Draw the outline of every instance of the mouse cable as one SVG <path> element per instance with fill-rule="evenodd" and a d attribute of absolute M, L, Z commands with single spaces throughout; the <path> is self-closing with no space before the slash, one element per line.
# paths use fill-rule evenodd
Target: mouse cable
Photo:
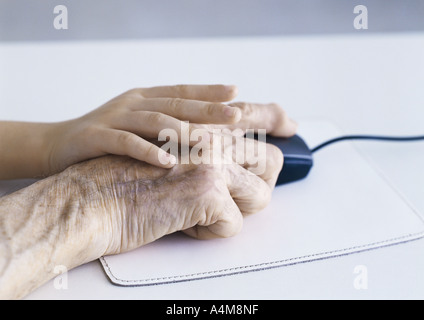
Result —
<path fill-rule="evenodd" d="M 392 136 L 388 136 L 368 135 L 345 135 L 347 136 L 343 136 L 329 140 L 317 146 L 310 151 L 313 153 L 329 145 L 340 141 L 353 140 L 372 140 L 389 141 L 400 142 L 417 141 L 424 140 L 424 136 L 398 136 L 400 137 Z"/>

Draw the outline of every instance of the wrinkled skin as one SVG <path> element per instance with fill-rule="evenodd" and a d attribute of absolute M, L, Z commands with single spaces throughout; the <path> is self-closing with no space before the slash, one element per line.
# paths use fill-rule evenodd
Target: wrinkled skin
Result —
<path fill-rule="evenodd" d="M 160 168 L 127 157 L 107 156 L 71 166 L 62 173 L 55 175 L 7 197 L 0 198 L 0 276 L 0 298 L 21 298 L 54 276 L 54 266 L 63 265 L 70 269 L 105 255 L 115 254 L 131 250 L 153 241 L 167 234 L 182 230 L 190 236 L 201 239 L 233 236 L 241 230 L 244 215 L 258 212 L 268 204 L 278 174 L 282 167 L 283 157 L 279 149 L 266 144 L 266 154 L 261 155 L 266 162 L 266 170 L 259 175 L 253 174 L 249 169 L 249 165 L 241 165 L 234 162 L 229 164 L 177 164 L 171 169 Z"/>
<path fill-rule="evenodd" d="M 267 165 L 266 171 L 259 176 L 252 173 L 248 164 L 211 164 L 207 165 L 179 164 L 169 170 L 156 167 L 126 157 L 106 157 L 79 165 L 68 170 L 74 176 L 77 169 L 78 182 L 83 201 L 80 206 L 91 208 L 102 217 L 96 219 L 107 220 L 104 229 L 106 234 L 113 235 L 104 254 L 113 254 L 133 249 L 173 232 L 183 230 L 191 236 L 202 239 L 233 236 L 239 232 L 242 226 L 242 216 L 260 211 L 268 204 L 278 174 L 282 167 L 283 157 L 280 150 L 270 145 L 266 146 L 267 153 L 262 155 Z"/>

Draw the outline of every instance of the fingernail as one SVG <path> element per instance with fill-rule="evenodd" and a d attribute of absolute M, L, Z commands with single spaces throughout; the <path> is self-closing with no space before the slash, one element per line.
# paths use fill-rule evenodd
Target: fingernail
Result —
<path fill-rule="evenodd" d="M 234 117 L 237 111 L 237 109 L 232 107 L 226 107 L 224 110 L 224 114 L 229 117 Z"/>
<path fill-rule="evenodd" d="M 242 114 L 240 109 L 236 107 L 228 107 L 224 110 L 224 114 L 229 118 L 233 118 L 235 123 L 239 122 L 241 120 Z"/>
<path fill-rule="evenodd" d="M 167 153 L 167 157 L 169 158 L 169 163 L 174 165 L 175 164 L 177 163 L 177 160 L 175 156 Z"/>
<path fill-rule="evenodd" d="M 160 162 L 165 165 L 171 164 L 173 165 L 177 163 L 177 160 L 175 156 L 166 152 L 163 152 Z"/>

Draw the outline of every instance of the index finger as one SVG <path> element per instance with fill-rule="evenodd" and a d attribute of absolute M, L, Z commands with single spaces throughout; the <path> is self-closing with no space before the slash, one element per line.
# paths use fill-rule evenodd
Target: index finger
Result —
<path fill-rule="evenodd" d="M 218 84 L 216 85 L 185 85 L 163 86 L 136 89 L 144 98 L 179 98 L 184 99 L 205 101 L 214 102 L 227 102 L 233 100 L 237 94 L 237 87 L 233 85 L 224 85 Z"/>
<path fill-rule="evenodd" d="M 249 129 L 265 129 L 268 134 L 279 137 L 289 137 L 294 135 L 297 130 L 297 123 L 290 118 L 289 118 L 284 109 L 283 109 L 277 104 L 273 103 L 267 104 L 263 104 L 240 102 L 236 102 L 234 103 L 230 103 L 228 106 L 237 107 L 241 110 L 242 116 L 240 121 L 231 127 L 234 128 L 239 128 L 244 130 Z"/>
<path fill-rule="evenodd" d="M 270 188 L 274 188 L 279 175 L 282 169 L 284 161 L 284 156 L 280 149 L 273 145 L 265 142 L 266 137 L 262 135 L 258 139 L 251 137 L 241 137 L 236 135 L 228 134 L 226 130 L 220 133 L 214 131 L 210 132 L 206 129 L 202 128 L 203 132 L 207 133 L 209 137 L 209 143 L 204 147 L 210 149 L 205 154 L 210 157 L 211 161 L 218 160 L 222 160 L 222 163 L 234 163 L 241 167 L 251 174 L 256 176 L 268 184 Z"/>
<path fill-rule="evenodd" d="M 273 145 L 255 139 L 239 137 L 234 137 L 237 141 L 245 142 L 241 144 L 244 150 L 244 158 L 242 163 L 237 159 L 240 153 L 240 148 L 237 148 L 237 143 L 233 150 L 233 160 L 245 169 L 264 180 L 271 188 L 274 188 L 279 175 L 282 169 L 284 161 L 284 157 L 280 149 Z"/>
<path fill-rule="evenodd" d="M 271 199 L 273 187 L 267 184 L 264 180 L 240 166 L 236 165 L 227 166 L 226 175 L 227 185 L 231 195 L 238 207 L 240 211 L 244 216 L 256 213 L 265 208 L 269 203 Z"/>

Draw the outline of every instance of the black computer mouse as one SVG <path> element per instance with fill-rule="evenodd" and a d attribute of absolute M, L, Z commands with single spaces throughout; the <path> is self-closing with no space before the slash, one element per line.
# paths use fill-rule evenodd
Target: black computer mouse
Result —
<path fill-rule="evenodd" d="M 279 175 L 276 185 L 281 185 L 300 180 L 306 177 L 309 173 L 313 165 L 313 159 L 312 152 L 302 138 L 298 135 L 288 138 L 283 138 L 270 136 L 266 135 L 266 142 L 275 145 L 283 152 L 284 158 L 284 163 L 283 168 Z"/>

